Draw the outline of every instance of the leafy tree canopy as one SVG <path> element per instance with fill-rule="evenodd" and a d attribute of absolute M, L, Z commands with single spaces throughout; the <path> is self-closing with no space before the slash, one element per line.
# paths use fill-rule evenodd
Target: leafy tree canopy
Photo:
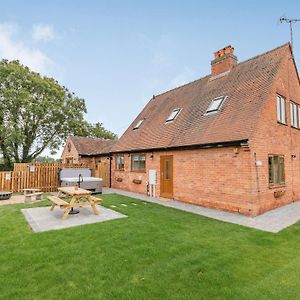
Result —
<path fill-rule="evenodd" d="M 56 159 L 52 157 L 48 156 L 40 156 L 36 157 L 34 161 L 36 162 L 43 163 L 55 163 L 56 161 Z"/>
<path fill-rule="evenodd" d="M 60 147 L 69 135 L 90 136 L 94 136 L 106 138 L 116 138 L 116 135 L 105 129 L 101 123 L 93 125 L 84 120 L 84 114 L 87 112 L 84 100 L 77 97 L 65 87 L 58 84 L 58 82 L 52 78 L 44 77 L 37 73 L 33 72 L 27 67 L 22 65 L 17 61 L 12 61 L 2 60 L 0 63 L 0 151 L 6 163 L 10 164 L 14 162 L 28 162 L 33 160 L 37 157 L 48 147 L 53 153 Z"/>
<path fill-rule="evenodd" d="M 93 137 L 108 139 L 113 139 L 113 140 L 117 139 L 117 135 L 110 131 L 104 128 L 103 124 L 98 122 L 99 123 L 91 124 L 87 124 L 88 132 L 86 136 Z"/>

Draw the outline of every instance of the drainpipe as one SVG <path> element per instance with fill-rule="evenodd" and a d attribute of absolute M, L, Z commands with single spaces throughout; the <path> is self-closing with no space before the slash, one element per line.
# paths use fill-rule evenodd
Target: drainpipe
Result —
<path fill-rule="evenodd" d="M 256 176 L 257 188 L 258 197 L 259 209 L 259 214 L 261 211 L 261 198 L 260 191 L 259 176 L 259 172 L 257 162 L 257 156 L 256 152 L 254 153 L 255 165 Z"/>
<path fill-rule="evenodd" d="M 111 188 L 112 184 L 111 186 L 112 178 L 112 156 L 110 152 L 109 155 L 110 166 L 109 169 L 110 167 L 109 172 L 109 188 Z"/>

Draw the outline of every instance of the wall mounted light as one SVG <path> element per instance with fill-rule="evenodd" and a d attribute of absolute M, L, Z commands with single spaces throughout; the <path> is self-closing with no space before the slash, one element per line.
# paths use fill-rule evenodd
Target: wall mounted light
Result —
<path fill-rule="evenodd" d="M 257 168 L 258 167 L 261 167 L 262 165 L 262 161 L 260 160 L 256 160 L 255 164 Z"/>

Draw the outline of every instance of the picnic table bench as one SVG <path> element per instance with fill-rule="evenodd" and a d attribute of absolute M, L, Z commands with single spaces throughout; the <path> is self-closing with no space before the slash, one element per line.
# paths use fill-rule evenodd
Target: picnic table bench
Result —
<path fill-rule="evenodd" d="M 58 188 L 59 192 L 57 196 L 47 196 L 48 200 L 52 202 L 52 207 L 51 205 L 50 211 L 54 210 L 55 206 L 59 206 L 61 209 L 65 209 L 65 211 L 63 215 L 63 220 L 67 219 L 67 218 L 69 214 L 73 208 L 77 208 L 85 206 L 90 205 L 94 213 L 94 214 L 98 215 L 99 213 L 95 205 L 100 203 L 103 201 L 99 198 L 97 198 L 91 195 L 91 192 L 83 189 L 72 187 L 65 187 L 61 188 Z M 67 198 L 67 196 L 71 197 L 70 203 L 62 199 L 63 198 Z"/>
<path fill-rule="evenodd" d="M 41 192 L 41 190 L 37 188 L 26 188 L 22 191 L 24 191 L 25 201 L 25 203 L 30 203 L 34 200 L 41 200 L 43 192 Z"/>

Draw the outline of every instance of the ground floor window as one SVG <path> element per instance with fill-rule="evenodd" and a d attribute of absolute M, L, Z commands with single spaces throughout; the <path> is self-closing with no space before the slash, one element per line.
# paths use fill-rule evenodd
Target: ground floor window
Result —
<path fill-rule="evenodd" d="M 132 154 L 131 157 L 131 170 L 134 171 L 145 171 L 146 167 L 146 156 L 143 154 Z"/>
<path fill-rule="evenodd" d="M 66 164 L 73 164 L 73 158 L 66 158 Z"/>
<path fill-rule="evenodd" d="M 285 183 L 285 177 L 284 156 L 282 155 L 269 155 L 268 159 L 269 175 L 269 184 L 272 186 L 277 185 L 281 185 Z"/>
<path fill-rule="evenodd" d="M 120 156 L 116 156 L 116 170 L 124 170 L 124 156 L 122 155 L 118 155 Z"/>

